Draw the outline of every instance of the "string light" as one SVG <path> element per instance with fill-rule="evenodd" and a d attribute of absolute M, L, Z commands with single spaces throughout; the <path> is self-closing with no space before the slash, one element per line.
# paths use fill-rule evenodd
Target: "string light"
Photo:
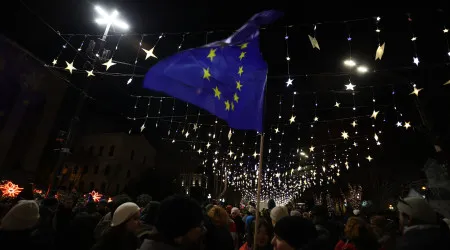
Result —
<path fill-rule="evenodd" d="M 290 72 L 290 62 L 289 49 L 289 45 L 288 38 L 289 40 L 288 31 L 288 26 L 286 26 L 285 33 L 285 37 L 284 37 L 286 45 L 286 58 L 287 68 L 288 80 L 286 81 L 287 87 L 291 86 L 293 83 L 293 79 L 291 79 Z"/>

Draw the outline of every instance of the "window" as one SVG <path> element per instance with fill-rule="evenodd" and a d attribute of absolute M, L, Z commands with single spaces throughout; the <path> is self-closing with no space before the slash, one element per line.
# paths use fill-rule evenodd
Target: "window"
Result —
<path fill-rule="evenodd" d="M 88 152 L 90 156 L 93 156 L 94 152 L 94 147 L 92 146 L 90 146 Z"/>
<path fill-rule="evenodd" d="M 105 193 L 106 188 L 106 184 L 104 181 L 101 185 L 101 189 L 100 187 L 101 193 Z"/>
<path fill-rule="evenodd" d="M 104 176 L 108 176 L 110 172 L 110 167 L 111 166 L 107 165 L 106 164 L 104 172 Z"/>
<path fill-rule="evenodd" d="M 120 192 L 120 184 L 117 184 L 116 187 L 116 194 L 119 194 Z"/>
<path fill-rule="evenodd" d="M 142 162 L 142 164 L 146 164 L 146 161 L 147 159 L 145 155 Z"/>
<path fill-rule="evenodd" d="M 92 192 L 90 191 L 95 190 L 95 186 L 94 182 L 90 182 L 89 190 L 87 191 Z"/>
<path fill-rule="evenodd" d="M 114 156 L 115 146 L 114 145 L 110 147 L 109 152 L 109 156 Z"/>
<path fill-rule="evenodd" d="M 83 167 L 83 171 L 82 174 L 87 174 L 88 172 L 88 165 L 86 165 Z"/>
<path fill-rule="evenodd" d="M 99 151 L 99 152 L 98 156 L 102 156 L 103 154 L 104 146 L 100 146 Z"/>
<path fill-rule="evenodd" d="M 133 150 L 132 149 L 130 156 L 130 160 L 133 160 L 135 155 L 135 151 Z"/>
<path fill-rule="evenodd" d="M 131 175 L 131 170 L 128 170 L 127 173 L 126 177 L 129 178 Z"/>
<path fill-rule="evenodd" d="M 96 165 L 94 169 L 94 174 L 98 174 L 99 169 L 99 165 Z"/>

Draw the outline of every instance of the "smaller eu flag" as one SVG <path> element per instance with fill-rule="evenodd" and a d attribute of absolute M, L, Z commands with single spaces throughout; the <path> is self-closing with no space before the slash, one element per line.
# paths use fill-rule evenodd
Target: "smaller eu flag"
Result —
<path fill-rule="evenodd" d="M 259 29 L 260 25 L 271 23 L 282 15 L 279 11 L 265 11 L 255 15 L 243 26 L 230 37 L 224 40 L 212 43 L 205 46 L 180 52 L 159 62 L 150 69 L 144 79 L 144 88 L 160 91 L 200 107 L 225 120 L 231 128 L 263 131 L 263 103 L 268 67 L 259 50 Z"/>

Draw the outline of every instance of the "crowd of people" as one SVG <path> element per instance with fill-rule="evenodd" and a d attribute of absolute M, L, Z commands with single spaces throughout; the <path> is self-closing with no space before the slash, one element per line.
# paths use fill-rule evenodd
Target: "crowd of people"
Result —
<path fill-rule="evenodd" d="M 206 204 L 202 207 L 194 200 L 185 196 L 171 196 L 160 202 L 138 199 L 135 204 L 128 195 L 120 195 L 113 198 L 111 202 L 103 200 L 99 202 L 90 201 L 78 207 L 70 200 L 60 201 L 54 198 L 39 200 L 21 200 L 9 207 L 2 206 L 0 230 L 0 245 L 5 249 L 28 249 L 110 250 L 192 250 L 196 249 L 215 250 L 262 250 L 266 249 L 285 250 L 331 249 L 340 250 L 381 250 L 450 249 L 450 231 L 445 219 L 436 214 L 424 198 L 411 197 L 400 200 L 397 206 L 398 212 L 398 224 L 380 215 L 370 216 L 359 214 L 345 218 L 330 217 L 328 209 L 323 206 L 315 206 L 309 212 L 277 205 L 271 199 L 268 204 L 268 208 L 260 212 L 259 221 L 256 225 L 256 209 L 250 205 L 243 207 L 220 204 Z"/>

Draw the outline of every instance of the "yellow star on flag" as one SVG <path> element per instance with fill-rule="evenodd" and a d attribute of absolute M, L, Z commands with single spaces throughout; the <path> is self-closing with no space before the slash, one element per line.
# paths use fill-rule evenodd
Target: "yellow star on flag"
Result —
<path fill-rule="evenodd" d="M 228 111 L 230 110 L 230 103 L 228 100 L 224 102 L 225 106 L 225 110 Z"/>
<path fill-rule="evenodd" d="M 241 47 L 239 48 L 244 49 L 248 47 L 248 43 L 245 43 L 239 46 Z"/>
<path fill-rule="evenodd" d="M 209 53 L 207 57 L 208 58 L 211 60 L 211 63 L 216 55 L 216 49 L 210 49 Z"/>
<path fill-rule="evenodd" d="M 241 91 L 241 87 L 244 86 L 239 82 L 241 81 L 236 81 L 236 90 L 237 88 L 240 92 Z"/>
<path fill-rule="evenodd" d="M 214 89 L 213 87 L 214 93 L 214 97 L 217 97 L 219 101 L 220 99 L 221 93 L 218 88 L 217 85 Z"/>
<path fill-rule="evenodd" d="M 117 64 L 112 62 L 112 58 L 110 58 L 107 62 L 102 64 L 103 65 L 107 66 L 106 67 L 106 71 L 107 70 L 112 66 Z"/>
<path fill-rule="evenodd" d="M 203 68 L 203 79 L 211 80 L 210 79 L 211 75 L 209 71 L 209 68 Z"/>
<path fill-rule="evenodd" d="M 236 103 L 238 103 L 239 99 L 239 95 L 238 97 L 237 93 L 234 93 L 234 94 L 233 98 Z"/>
<path fill-rule="evenodd" d="M 239 57 L 240 61 L 241 60 L 245 57 L 246 52 L 241 52 L 240 56 Z"/>
<path fill-rule="evenodd" d="M 71 75 L 72 73 L 72 71 L 77 69 L 73 66 L 73 62 L 69 63 L 66 61 L 67 66 L 68 67 L 64 68 L 70 72 Z"/>
<path fill-rule="evenodd" d="M 244 72 L 243 67 L 244 66 L 240 66 L 239 69 L 238 73 L 241 77 L 243 72 Z"/>

